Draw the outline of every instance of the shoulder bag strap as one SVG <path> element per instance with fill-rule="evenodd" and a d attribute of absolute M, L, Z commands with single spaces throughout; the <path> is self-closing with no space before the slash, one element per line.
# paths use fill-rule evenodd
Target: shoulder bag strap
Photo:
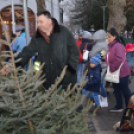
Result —
<path fill-rule="evenodd" d="M 126 59 L 124 59 L 123 62 L 122 62 L 117 70 L 120 69 L 121 69 L 122 65 L 124 64 Z M 108 52 L 107 54 L 107 65 L 108 63 Z M 109 66 L 109 65 L 108 64 L 108 66 Z"/>
<path fill-rule="evenodd" d="M 124 64 L 125 60 L 123 60 L 123 61 L 117 70 L 120 69 L 121 69 L 122 65 Z M 107 54 L 107 63 L 109 67 L 108 60 L 108 52 Z"/>
<path fill-rule="evenodd" d="M 126 59 L 124 60 L 123 61 L 119 67 L 120 70 L 123 64 L 124 64 Z"/>
<path fill-rule="evenodd" d="M 88 44 L 87 42 L 84 48 L 84 50 L 87 50 L 87 46 Z"/>
<path fill-rule="evenodd" d="M 108 54 L 110 53 L 107 53 L 107 63 L 109 66 L 108 61 Z"/>

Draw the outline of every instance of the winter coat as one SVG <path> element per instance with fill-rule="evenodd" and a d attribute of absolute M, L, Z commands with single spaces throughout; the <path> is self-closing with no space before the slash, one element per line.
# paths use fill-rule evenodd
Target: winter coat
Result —
<path fill-rule="evenodd" d="M 92 48 L 93 47 L 93 40 L 90 39 L 82 38 L 82 42 L 80 47 L 80 49 L 83 55 L 83 51 L 85 49 L 85 46 L 87 44 L 87 49 L 88 51 L 91 51 Z M 87 44 L 88 43 L 88 44 Z"/>
<path fill-rule="evenodd" d="M 76 71 L 79 59 L 79 51 L 75 40 L 73 36 L 69 30 L 63 26 L 59 25 L 58 24 L 57 20 L 53 18 L 52 21 L 54 22 L 54 26 L 53 33 L 49 36 L 50 40 L 50 44 L 47 43 L 45 39 L 40 33 L 38 30 L 31 40 L 30 44 L 24 48 L 22 52 L 19 54 L 17 58 L 22 58 L 22 59 L 19 63 L 15 64 L 18 66 L 20 65 L 23 67 L 33 55 L 37 52 L 38 52 L 38 60 L 42 63 L 40 64 L 45 63 L 43 70 L 43 74 L 45 74 L 45 77 L 47 81 L 43 84 L 44 88 L 47 89 L 52 85 L 50 84 L 54 84 L 57 77 L 59 77 L 65 66 L 66 65 L 68 65 L 67 71 L 65 75 L 61 84 L 62 84 L 64 89 L 66 89 L 69 84 L 72 83 L 73 86 L 77 81 Z"/>
<path fill-rule="evenodd" d="M 99 53 L 103 50 L 107 51 L 106 37 L 106 32 L 103 30 L 99 30 L 95 32 L 93 36 L 93 39 L 95 43 L 95 45 L 93 45 L 93 47 L 90 53 L 89 52 L 89 56 L 90 58 L 94 56 L 98 53 Z"/>
<path fill-rule="evenodd" d="M 76 41 L 77 45 L 79 49 L 79 53 L 80 53 L 80 58 L 79 58 L 79 62 L 82 63 L 82 58 L 83 58 L 83 51 L 85 49 L 85 45 L 87 44 L 87 47 L 86 50 L 91 51 L 92 47 L 93 47 L 93 41 L 91 39 L 82 38 L 82 39 L 80 39 Z M 88 43 L 88 44 L 87 43 Z"/>
<path fill-rule="evenodd" d="M 100 89 L 101 79 L 101 73 L 102 69 L 100 63 L 99 65 L 93 68 L 90 68 L 89 72 L 88 73 L 88 82 L 85 87 L 86 90 L 95 92 L 100 93 Z"/>
<path fill-rule="evenodd" d="M 92 49 L 89 53 L 89 58 L 93 57 L 98 53 L 99 53 L 103 50 L 107 52 L 106 36 L 106 32 L 103 30 L 99 30 L 95 32 L 93 36 L 94 43 L 95 43 L 92 48 Z M 103 72 L 105 72 L 107 67 L 106 64 L 106 63 L 107 62 L 103 61 L 100 63 L 103 70 Z M 84 72 L 88 69 L 90 68 L 88 63 L 86 63 L 85 67 Z M 101 74 L 104 75 L 104 73 Z"/>
<path fill-rule="evenodd" d="M 121 44 L 115 40 L 111 43 L 107 45 L 109 46 L 109 48 L 105 57 L 106 59 L 106 63 L 107 61 L 107 53 L 108 55 L 108 61 L 107 65 L 109 65 L 110 71 L 113 72 L 117 70 L 123 61 L 123 64 L 120 70 L 120 78 L 130 75 L 131 71 L 130 73 L 130 69 L 126 60 L 125 55 L 125 47 Z"/>

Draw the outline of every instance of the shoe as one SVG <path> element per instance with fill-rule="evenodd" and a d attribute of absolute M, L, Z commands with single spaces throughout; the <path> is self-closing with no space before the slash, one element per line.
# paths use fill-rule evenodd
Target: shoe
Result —
<path fill-rule="evenodd" d="M 109 112 L 122 112 L 123 110 L 124 109 L 120 109 L 113 107 L 115 108 L 110 109 Z"/>
<path fill-rule="evenodd" d="M 109 93 L 109 88 L 106 88 L 107 96 Z"/>
<path fill-rule="evenodd" d="M 108 107 L 108 104 L 107 97 L 102 97 L 101 95 L 100 103 L 101 107 Z"/>

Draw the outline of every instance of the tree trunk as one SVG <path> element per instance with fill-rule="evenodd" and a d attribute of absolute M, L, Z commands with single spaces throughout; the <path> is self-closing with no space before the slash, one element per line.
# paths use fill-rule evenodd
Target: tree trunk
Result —
<path fill-rule="evenodd" d="M 37 4 L 37 12 L 42 11 L 40 10 L 45 10 L 46 9 L 45 0 L 36 0 Z"/>
<path fill-rule="evenodd" d="M 109 10 L 109 20 L 107 29 L 111 29 L 109 28 L 114 27 L 117 31 L 119 34 L 123 31 L 127 23 L 127 20 L 124 14 L 124 9 L 126 5 L 126 1 L 124 0 L 108 0 L 107 5 L 107 6 Z"/>

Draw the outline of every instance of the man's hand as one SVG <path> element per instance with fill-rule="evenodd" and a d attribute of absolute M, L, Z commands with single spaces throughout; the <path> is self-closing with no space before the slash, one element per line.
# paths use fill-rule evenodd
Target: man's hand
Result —
<path fill-rule="evenodd" d="M 1 74 L 3 75 L 7 75 L 10 71 L 9 67 L 10 65 L 8 63 L 7 65 L 3 67 L 0 71 Z"/>

